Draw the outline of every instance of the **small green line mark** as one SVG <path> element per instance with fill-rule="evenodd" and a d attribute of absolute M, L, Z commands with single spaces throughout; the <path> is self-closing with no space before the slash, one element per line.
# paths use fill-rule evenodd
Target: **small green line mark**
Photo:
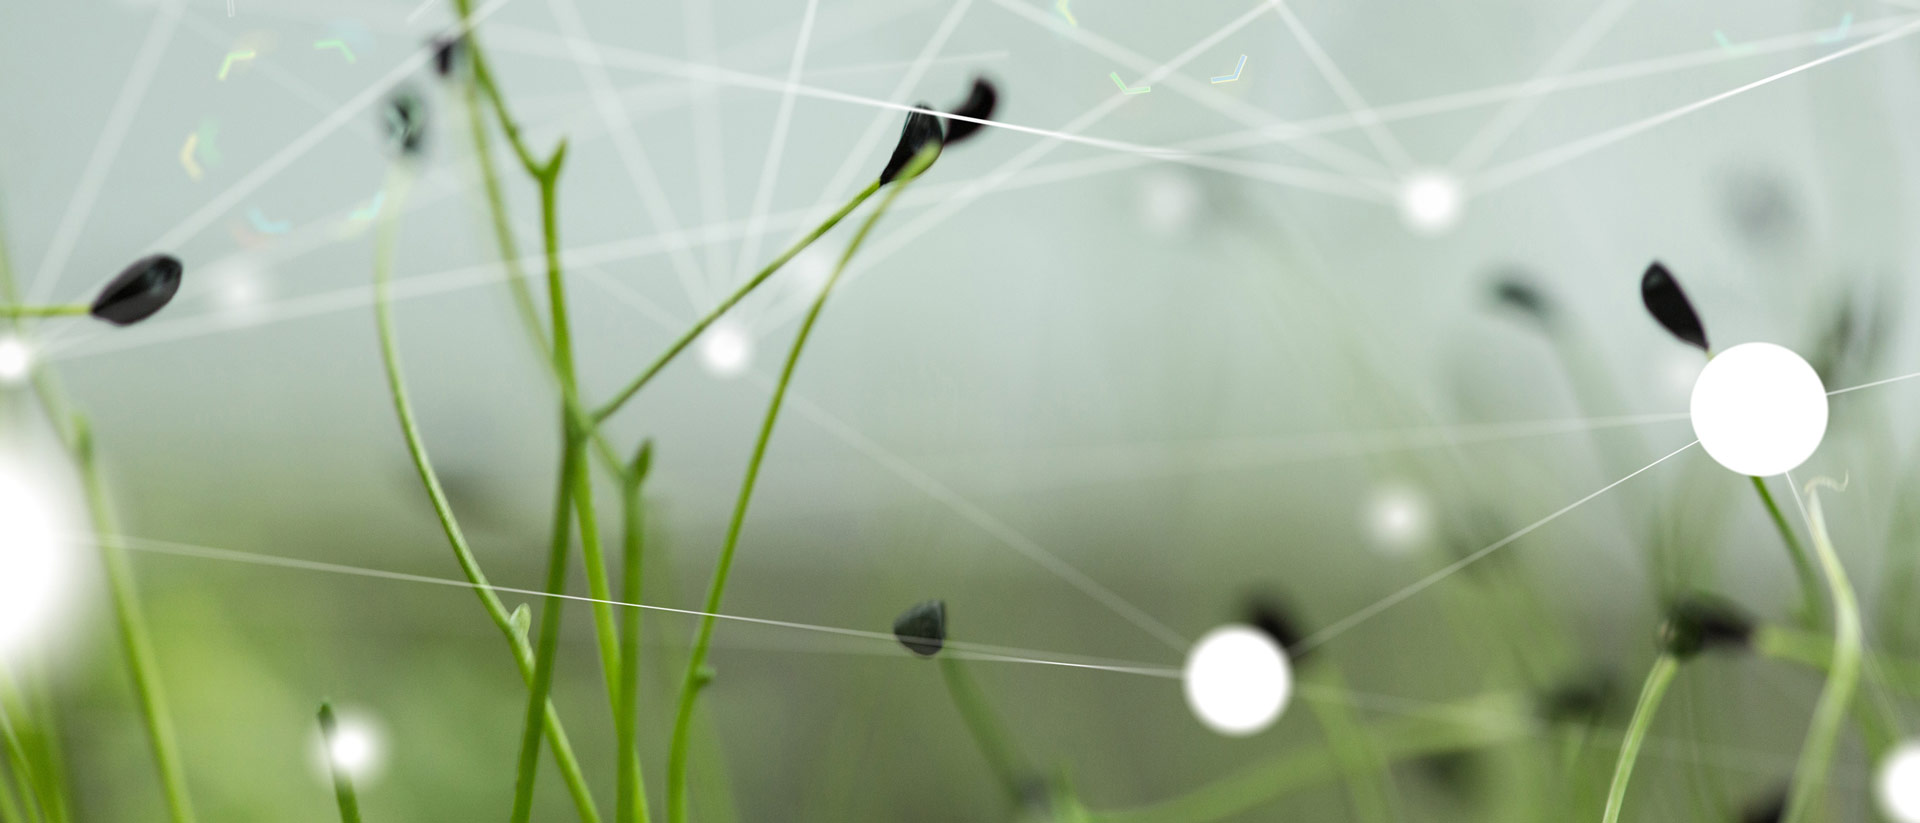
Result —
<path fill-rule="evenodd" d="M 338 39 L 317 41 L 314 45 L 315 49 L 335 48 L 339 50 L 346 61 L 350 64 L 356 62 L 356 58 L 346 44 L 346 43 Z"/>
<path fill-rule="evenodd" d="M 227 78 L 234 63 L 241 60 L 250 60 L 256 57 L 256 52 L 252 50 L 240 50 L 228 54 L 225 58 L 218 74 L 218 79 L 223 81 Z"/>
<path fill-rule="evenodd" d="M 1110 77 L 1124 94 L 1141 94 L 1150 92 L 1150 86 L 1143 86 L 1136 88 L 1130 88 L 1123 82 L 1116 72 L 1110 72 Z"/>

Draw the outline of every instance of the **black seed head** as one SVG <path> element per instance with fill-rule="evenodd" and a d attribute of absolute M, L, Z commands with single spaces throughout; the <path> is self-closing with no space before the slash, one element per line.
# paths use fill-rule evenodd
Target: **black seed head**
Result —
<path fill-rule="evenodd" d="M 1731 603 L 1719 599 L 1696 595 L 1679 600 L 1670 606 L 1658 632 L 1657 643 L 1664 652 L 1680 659 L 1686 659 L 1712 648 L 1738 648 L 1747 646 L 1754 630 L 1753 620 Z"/>
<path fill-rule="evenodd" d="M 1283 600 L 1270 594 L 1257 594 L 1250 597 L 1244 612 L 1245 622 L 1269 636 L 1286 652 L 1291 660 L 1297 663 L 1305 653 L 1297 654 L 1292 650 L 1300 644 L 1303 637 L 1295 614 Z"/>
<path fill-rule="evenodd" d="M 417 155 L 424 144 L 426 119 L 424 103 L 412 92 L 403 90 L 389 98 L 384 109 L 384 123 L 389 141 L 404 156 Z"/>
<path fill-rule="evenodd" d="M 1541 716 L 1549 722 L 1590 723 L 1598 719 L 1612 703 L 1616 695 L 1616 682 L 1611 672 L 1596 670 L 1565 680 L 1539 697 L 1539 710 Z"/>
<path fill-rule="evenodd" d="M 925 657 L 932 657 L 942 649 L 946 633 L 946 616 L 944 600 L 931 600 L 917 604 L 899 615 L 894 621 L 893 630 L 898 640 L 913 653 Z"/>
<path fill-rule="evenodd" d="M 943 143 L 941 120 L 934 115 L 920 111 L 910 112 L 905 121 L 901 135 L 892 156 L 878 179 L 882 185 L 892 182 L 924 148 L 931 146 L 937 150 Z M 915 105 L 920 109 L 928 109 L 931 105 L 923 102 Z"/>
<path fill-rule="evenodd" d="M 1685 293 L 1669 271 L 1656 260 L 1645 271 L 1641 285 L 1643 303 L 1649 312 L 1665 329 L 1684 342 L 1706 351 L 1709 347 L 1706 334 L 1699 317 Z"/>
<path fill-rule="evenodd" d="M 464 49 L 464 35 L 460 36 L 442 36 L 434 39 L 433 44 L 435 50 L 434 59 L 436 72 L 439 77 L 446 78 L 451 76 L 457 61 Z"/>
<path fill-rule="evenodd" d="M 981 120 L 991 120 L 997 103 L 997 89 L 992 83 L 982 77 L 976 77 L 966 100 L 957 107 L 951 110 L 950 114 Z M 981 123 L 968 120 L 947 119 L 946 124 L 945 145 L 957 143 L 971 136 L 983 128 Z"/>
<path fill-rule="evenodd" d="M 1518 312 L 1543 327 L 1550 327 L 1554 319 L 1554 307 L 1550 298 L 1540 291 L 1526 274 L 1517 270 L 1509 270 L 1498 275 L 1493 285 L 1493 295 L 1496 305 Z"/>
<path fill-rule="evenodd" d="M 177 292 L 181 283 L 183 267 L 179 260 L 167 254 L 155 254 L 139 259 L 127 267 L 101 290 L 89 309 L 92 316 L 123 327 L 144 320 L 167 305 Z"/>

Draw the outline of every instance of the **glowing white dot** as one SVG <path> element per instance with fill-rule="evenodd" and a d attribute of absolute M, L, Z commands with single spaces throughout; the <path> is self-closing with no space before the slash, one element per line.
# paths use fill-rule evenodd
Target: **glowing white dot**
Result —
<path fill-rule="evenodd" d="M 1378 489 L 1370 500 L 1366 514 L 1366 526 L 1376 548 L 1386 554 L 1397 555 L 1405 554 L 1423 543 L 1429 534 L 1430 510 L 1425 496 L 1413 488 L 1397 485 L 1387 485 Z"/>
<path fill-rule="evenodd" d="M 69 549 L 60 536 L 61 518 L 42 488 L 6 467 L 0 465 L 0 657 L 11 653 L 30 637 L 56 605 L 69 560 Z"/>
<path fill-rule="evenodd" d="M 1285 653 L 1271 637 L 1256 628 L 1243 625 L 1227 625 L 1212 630 L 1195 644 L 1186 660 L 1183 675 L 1185 696 L 1191 709 L 1204 725 L 1225 736 L 1247 736 L 1266 729 L 1280 716 L 1290 697 L 1292 675 Z"/>
<path fill-rule="evenodd" d="M 744 327 L 732 322 L 724 320 L 715 323 L 702 334 L 700 340 L 700 352 L 703 365 L 712 375 L 722 378 L 731 378 L 745 371 L 751 361 L 753 344 L 750 336 Z"/>
<path fill-rule="evenodd" d="M 1413 174 L 1403 181 L 1398 198 L 1402 218 L 1410 228 L 1422 234 L 1433 235 L 1444 233 L 1458 221 L 1463 203 L 1463 195 L 1458 181 L 1444 172 L 1426 171 Z"/>
<path fill-rule="evenodd" d="M 830 275 L 836 262 L 835 254 L 826 248 L 810 247 L 795 256 L 785 267 L 793 289 L 810 298 L 823 286 Z"/>
<path fill-rule="evenodd" d="M 1898 823 L 1920 823 L 1920 741 L 1908 741 L 1897 747 L 1880 763 L 1876 781 L 1877 794 L 1882 809 L 1887 816 Z"/>
<path fill-rule="evenodd" d="M 381 734 L 377 725 L 370 719 L 356 712 L 346 711 L 337 715 L 334 730 L 330 739 L 322 738 L 320 755 L 328 769 L 336 769 L 358 782 L 365 783 L 377 777 L 384 760 Z"/>
<path fill-rule="evenodd" d="M 1162 235 L 1177 235 L 1187 233 L 1194 224 L 1202 206 L 1202 194 L 1189 176 L 1166 170 L 1159 170 L 1148 175 L 1143 179 L 1139 194 L 1139 206 L 1142 223 L 1150 230 Z"/>
<path fill-rule="evenodd" d="M 0 383 L 11 384 L 19 383 L 29 374 L 32 362 L 32 352 L 25 342 L 16 337 L 9 336 L 0 339 Z"/>
<path fill-rule="evenodd" d="M 1767 343 L 1746 343 L 1714 355 L 1695 381 L 1689 410 L 1695 434 L 1709 455 L 1728 469 L 1746 475 L 1771 476 L 1787 472 L 1803 463 L 1821 444 L 1828 421 L 1828 398 L 1818 375 L 1803 358 L 1783 347 Z"/>

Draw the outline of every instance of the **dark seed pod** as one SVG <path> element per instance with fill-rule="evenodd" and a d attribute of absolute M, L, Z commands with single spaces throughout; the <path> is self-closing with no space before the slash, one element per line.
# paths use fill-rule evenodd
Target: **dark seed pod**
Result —
<path fill-rule="evenodd" d="M 1643 303 L 1651 315 L 1667 330 L 1679 339 L 1704 351 L 1709 349 L 1708 340 L 1700 319 L 1686 294 L 1664 265 L 1655 260 L 1645 271 L 1641 285 Z"/>
<path fill-rule="evenodd" d="M 992 83 L 981 77 L 976 77 L 967 99 L 959 106 L 951 110 L 950 114 L 981 120 L 991 120 L 997 103 L 997 89 Z M 968 138 L 983 128 L 981 123 L 970 120 L 960 120 L 946 119 L 945 144 L 950 145 Z"/>
<path fill-rule="evenodd" d="M 1543 719 L 1557 723 L 1590 723 L 1600 718 L 1616 696 L 1616 683 L 1612 674 L 1601 669 L 1565 680 L 1540 696 L 1538 710 Z"/>
<path fill-rule="evenodd" d="M 1744 806 L 1739 817 L 1740 823 L 1780 823 L 1784 820 L 1786 800 L 1786 789 L 1782 787 L 1774 790 Z"/>
<path fill-rule="evenodd" d="M 435 38 L 433 42 L 435 68 L 437 75 L 443 78 L 450 77 L 464 47 L 464 35 L 456 37 L 443 36 Z"/>
<path fill-rule="evenodd" d="M 95 317 L 118 326 L 125 326 L 145 320 L 167 305 L 177 292 L 181 284 L 183 268 L 179 260 L 167 254 L 154 254 L 135 261 L 103 287 L 91 306 L 90 313 Z"/>
<path fill-rule="evenodd" d="M 908 649 L 919 656 L 932 657 L 942 649 L 946 633 L 946 616 L 944 600 L 930 600 L 915 605 L 899 615 L 894 621 L 893 630 L 898 640 Z"/>
<path fill-rule="evenodd" d="M 1269 636 L 1285 651 L 1292 662 L 1298 662 L 1305 654 L 1292 651 L 1300 644 L 1303 637 L 1293 611 L 1280 599 L 1269 594 L 1257 594 L 1249 597 L 1245 612 L 1245 622 Z"/>
<path fill-rule="evenodd" d="M 928 146 L 939 147 L 943 144 L 942 128 L 940 118 L 922 111 L 910 112 L 906 119 L 897 145 L 879 180 L 882 185 L 892 182 L 906 167 L 918 153 Z M 931 104 L 919 103 L 915 108 L 928 109 Z"/>
<path fill-rule="evenodd" d="M 1707 649 L 1728 647 L 1737 648 L 1747 646 L 1754 630 L 1753 620 L 1730 603 L 1714 598 L 1695 596 L 1680 600 L 1670 606 L 1658 632 L 1658 645 L 1666 653 L 1681 659 L 1690 658 Z"/>
<path fill-rule="evenodd" d="M 411 92 L 402 90 L 388 99 L 385 108 L 384 120 L 389 142 L 398 148 L 401 154 L 409 156 L 418 154 L 424 142 L 426 122 L 424 103 Z"/>
<path fill-rule="evenodd" d="M 1525 273 L 1516 269 L 1501 272 L 1496 278 L 1493 287 L 1493 295 L 1496 305 L 1515 311 L 1543 327 L 1550 328 L 1554 320 L 1555 308 L 1550 299 L 1535 286 Z"/>

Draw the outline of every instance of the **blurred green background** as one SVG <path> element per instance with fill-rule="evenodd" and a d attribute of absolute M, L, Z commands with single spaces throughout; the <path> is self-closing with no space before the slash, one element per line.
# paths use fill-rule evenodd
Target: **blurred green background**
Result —
<path fill-rule="evenodd" d="M 584 392 L 604 399 L 732 287 L 883 165 L 901 113 L 843 99 L 780 94 L 805 27 L 802 85 L 867 98 L 952 105 L 978 72 L 996 79 L 1004 124 L 1059 131 L 1172 61 L 1206 47 L 1084 130 L 1099 146 L 997 128 L 948 153 L 884 223 L 824 315 L 770 452 L 725 603 L 728 614 L 881 632 L 912 602 L 945 598 L 954 640 L 1174 668 L 1182 655 L 1033 559 L 1043 552 L 1188 638 L 1243 615 L 1249 595 L 1281 597 L 1311 635 L 1689 442 L 1684 416 L 1598 427 L 1587 421 L 1682 412 L 1701 356 L 1662 333 L 1638 305 L 1638 273 L 1657 257 L 1682 278 L 1717 344 L 1767 339 L 1800 350 L 1832 389 L 1909 373 L 1919 53 L 1901 5 L 1608 2 L 1289 3 L 1312 47 L 1272 11 L 1232 28 L 1253 2 L 1136 3 L 1018 0 L 833 0 L 803 1 L 577 2 L 619 97 L 600 107 L 552 0 L 511 0 L 477 28 L 535 147 L 570 138 L 560 203 Z M 131 2 L 83 1 L 0 8 L 0 214 L 18 280 L 56 300 L 80 300 L 159 239 L 187 263 L 186 287 L 164 314 L 137 328 L 45 323 L 32 341 L 90 416 L 126 534 L 142 539 L 452 579 L 458 574 L 408 460 L 384 385 L 369 301 L 372 234 L 348 215 L 369 205 L 388 174 L 376 88 L 454 19 L 449 3 L 237 1 Z M 1562 730 L 1531 720 L 1535 696 L 1581 671 L 1612 671 L 1615 690 L 1579 766 L 1605 777 L 1648 661 L 1662 594 L 1705 588 L 1783 624 L 1798 596 L 1779 538 L 1746 485 L 1694 448 L 1542 527 L 1471 568 L 1341 633 L 1300 665 L 1301 692 L 1273 731 L 1226 740 L 1191 718 L 1176 679 L 980 660 L 972 668 L 1028 756 L 1095 810 L 1168 800 L 1271 755 L 1325 746 L 1315 702 L 1383 723 L 1491 695 L 1527 730 L 1516 743 L 1391 769 L 1389 814 L 1400 820 L 1571 820 Z M 509 808 L 525 690 L 468 590 L 137 550 L 133 555 L 197 806 L 205 820 L 337 820 L 315 750 L 314 708 L 327 697 L 378 725 L 386 766 L 361 786 L 368 820 L 493 820 Z M 722 621 L 697 762 L 696 820 L 975 821 L 1010 817 L 934 669 L 890 642 Z M 499 586 L 539 588 L 557 445 L 554 392 L 501 287 L 458 88 L 416 69 L 401 80 L 427 104 L 429 137 L 398 245 L 399 335 L 426 441 L 485 568 Z M 744 374 L 722 375 L 692 350 L 608 427 L 622 449 L 651 436 L 648 603 L 697 609 L 771 383 L 811 289 L 849 239 L 843 225 L 735 314 L 751 355 Z M 1686 668 L 1637 773 L 1627 820 L 1717 820 L 1785 785 L 1822 680 L 1810 669 L 1734 654 Z M 1893 384 L 1835 398 L 1827 445 L 1795 476 L 1851 479 L 1826 501 L 1835 539 L 1869 610 L 1870 643 L 1889 655 L 1920 655 L 1910 603 L 1913 387 Z M 163 807 L 97 575 L 91 568 L 30 666 L 54 697 L 79 820 L 157 820 Z M 614 745 L 585 605 L 569 606 L 555 697 L 605 810 L 611 811 Z M 1443 167 L 1500 116 L 1517 118 L 1469 183 L 1457 224 L 1436 236 L 1407 226 L 1394 197 L 1414 170 Z M 1327 131 L 1308 153 L 1266 143 L 1181 163 L 1141 152 L 1258 127 L 1347 116 L 1342 83 L 1393 118 L 1385 147 L 1362 127 Z M 694 619 L 649 612 L 641 744 L 657 815 L 674 684 Z M 1227 820 L 1358 819 L 1346 786 L 1332 779 Z M 1842 747 L 1824 820 L 1870 820 L 1870 758 L 1851 735 Z M 1647 120 L 1897 30 L 1900 36 L 1658 124 Z M 44 447 L 45 423 L 21 389 L 5 389 L 7 443 Z M 538 250 L 535 190 L 508 162 L 506 184 L 523 252 Z M 1552 301 L 1549 328 L 1495 299 L 1495 283 L 1518 279 Z M 571 820 L 572 808 L 544 755 L 536 820 Z M 1554 152 L 1632 123 L 1648 126 L 1548 168 Z M 1581 73 L 1579 86 L 1525 97 L 1529 78 Z M 934 37 L 945 40 L 904 95 L 895 89 Z M 1481 172 L 1543 167 L 1480 193 Z M 657 185 L 641 185 L 625 147 L 641 149 Z M 197 134 L 199 180 L 179 159 Z"/>

